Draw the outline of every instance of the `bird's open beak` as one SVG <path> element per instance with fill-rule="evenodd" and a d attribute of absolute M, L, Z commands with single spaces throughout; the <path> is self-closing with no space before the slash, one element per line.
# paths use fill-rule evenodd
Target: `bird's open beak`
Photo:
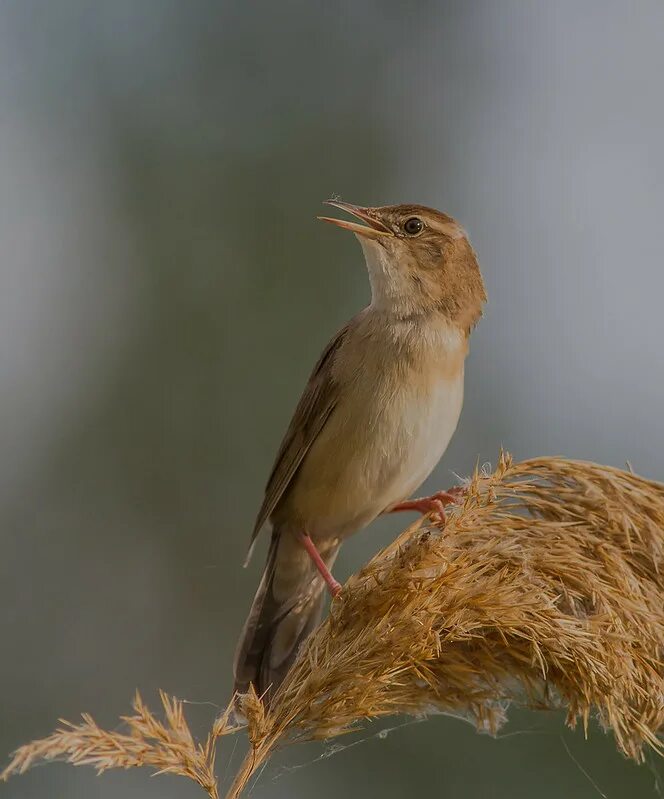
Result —
<path fill-rule="evenodd" d="M 387 236 L 392 236 L 395 234 L 383 223 L 377 217 L 372 209 L 362 207 L 343 202 L 330 200 L 325 203 L 347 212 L 366 223 L 365 225 L 360 224 L 353 222 L 319 215 L 318 219 L 331 223 L 369 239 L 378 239 Z"/>

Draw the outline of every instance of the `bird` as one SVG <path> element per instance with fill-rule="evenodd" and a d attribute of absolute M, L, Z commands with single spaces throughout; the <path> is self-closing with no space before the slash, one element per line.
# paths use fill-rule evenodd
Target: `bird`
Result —
<path fill-rule="evenodd" d="M 342 542 L 384 513 L 411 509 L 444 517 L 444 506 L 459 498 L 454 490 L 409 500 L 439 462 L 456 428 L 463 404 L 464 372 L 470 334 L 482 315 L 487 298 L 478 260 L 464 229 L 452 217 L 426 206 L 409 204 L 365 207 L 333 199 L 326 203 L 353 218 L 317 217 L 354 234 L 362 247 L 371 289 L 371 302 L 342 328 L 325 347 L 310 376 L 276 456 L 253 531 L 247 561 L 260 530 L 270 522 L 271 536 L 265 569 L 234 655 L 234 691 L 237 696 L 252 687 L 269 705 L 302 643 L 320 622 L 327 587 L 334 600 L 341 587 L 330 572 Z"/>

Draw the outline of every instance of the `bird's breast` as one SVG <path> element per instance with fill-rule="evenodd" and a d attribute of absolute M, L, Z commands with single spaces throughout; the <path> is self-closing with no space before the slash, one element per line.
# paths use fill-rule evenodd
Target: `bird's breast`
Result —
<path fill-rule="evenodd" d="M 463 367 L 465 351 L 453 355 L 440 350 L 428 357 L 387 357 L 385 352 L 376 353 L 375 358 L 365 357 L 359 369 L 349 362 L 339 401 L 323 430 L 307 455 L 286 498 L 283 510 L 290 521 L 305 527 L 312 536 L 322 538 L 332 535 L 343 537 L 366 525 L 387 508 L 411 495 L 432 471 L 446 448 L 458 422 L 463 400 Z"/>

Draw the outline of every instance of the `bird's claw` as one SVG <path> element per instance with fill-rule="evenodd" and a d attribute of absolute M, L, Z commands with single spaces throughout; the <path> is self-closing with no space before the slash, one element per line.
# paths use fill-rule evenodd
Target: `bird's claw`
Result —
<path fill-rule="evenodd" d="M 445 507 L 452 504 L 459 503 L 462 499 L 466 491 L 465 487 L 461 486 L 456 486 L 446 491 L 440 491 L 428 496 L 405 501 L 394 506 L 390 512 L 409 510 L 414 510 L 418 511 L 424 515 L 429 515 L 433 518 L 438 520 L 441 524 L 446 524 L 446 516 Z"/>

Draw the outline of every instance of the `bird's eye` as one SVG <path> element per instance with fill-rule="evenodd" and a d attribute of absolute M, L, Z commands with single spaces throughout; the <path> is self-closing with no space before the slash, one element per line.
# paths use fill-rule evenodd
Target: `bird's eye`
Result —
<path fill-rule="evenodd" d="M 420 218 L 414 217 L 410 217 L 403 225 L 403 229 L 407 235 L 413 236 L 417 235 L 424 229 L 424 224 Z"/>

